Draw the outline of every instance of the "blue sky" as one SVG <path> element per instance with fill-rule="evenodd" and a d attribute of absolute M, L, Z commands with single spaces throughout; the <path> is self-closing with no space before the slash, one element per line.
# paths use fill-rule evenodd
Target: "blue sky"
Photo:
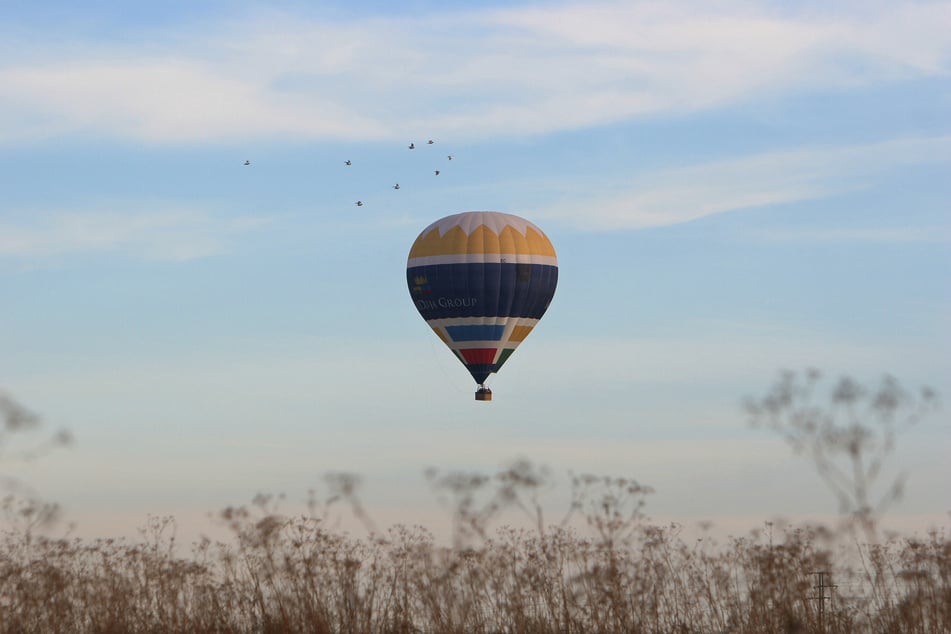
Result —
<path fill-rule="evenodd" d="M 950 281 L 951 4 L 944 2 L 753 3 L 719 2 L 436 3 L 170 2 L 3 2 L 0 34 L 0 387 L 76 437 L 75 446 L 34 462 L 2 465 L 60 504 L 84 534 L 130 533 L 150 514 L 173 514 L 192 531 L 205 530 L 204 513 L 247 501 L 258 491 L 284 492 L 294 505 L 331 470 L 361 473 L 369 506 L 381 523 L 441 521 L 421 474 L 428 466 L 489 471 L 523 455 L 554 470 L 631 476 L 657 489 L 646 510 L 655 517 L 753 527 L 769 517 L 832 515 L 836 503 L 804 461 L 793 457 L 778 438 L 747 428 L 739 402 L 766 390 L 780 370 L 812 367 L 869 381 L 891 372 L 911 388 L 924 383 L 951 394 Z M 559 252 L 560 286 L 542 323 L 495 378 L 493 403 L 475 403 L 470 376 L 417 315 L 404 285 L 405 256 L 420 230 L 441 216 L 468 210 L 497 210 L 524 216 L 544 229 Z M 908 492 L 893 520 L 912 529 L 948 521 L 951 435 L 944 412 L 902 435 L 892 464 L 910 472 Z"/>

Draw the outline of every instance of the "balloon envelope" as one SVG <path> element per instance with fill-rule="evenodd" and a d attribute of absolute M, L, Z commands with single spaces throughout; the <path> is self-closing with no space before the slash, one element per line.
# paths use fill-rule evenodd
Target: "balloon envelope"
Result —
<path fill-rule="evenodd" d="M 557 283 L 558 271 L 556 253 L 549 239 L 536 225 L 518 216 L 499 212 L 480 211 L 455 214 L 436 221 L 423 230 L 410 249 L 407 266 L 407 281 L 411 297 L 422 317 L 468 369 L 477 383 L 483 384 L 489 375 L 497 371 L 536 325 L 549 306 Z"/>

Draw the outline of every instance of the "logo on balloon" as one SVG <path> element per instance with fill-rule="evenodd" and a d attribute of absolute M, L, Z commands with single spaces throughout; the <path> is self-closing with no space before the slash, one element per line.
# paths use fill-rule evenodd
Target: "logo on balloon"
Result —
<path fill-rule="evenodd" d="M 412 292 L 415 294 L 428 294 L 432 292 L 427 277 L 423 275 L 419 275 L 414 277 L 414 285 L 412 288 Z"/>
<path fill-rule="evenodd" d="M 474 297 L 462 298 L 450 298 L 442 297 L 437 300 L 421 299 L 414 301 L 419 311 L 436 309 L 440 308 L 444 309 L 449 308 L 470 308 L 475 306 L 478 300 Z"/>

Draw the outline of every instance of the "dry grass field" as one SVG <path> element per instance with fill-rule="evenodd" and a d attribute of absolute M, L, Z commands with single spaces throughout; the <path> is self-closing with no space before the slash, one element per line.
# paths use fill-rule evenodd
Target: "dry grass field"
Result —
<path fill-rule="evenodd" d="M 587 532 L 553 526 L 543 531 L 500 527 L 463 545 L 441 545 L 422 527 L 396 527 L 361 539 L 326 531 L 320 517 L 282 517 L 257 507 L 229 509 L 221 515 L 234 528 L 233 542 L 193 544 L 189 556 L 177 556 L 171 518 L 152 518 L 139 541 L 53 539 L 7 530 L 0 545 L 0 632 L 421 632 L 434 633 L 559 632 L 651 633 L 880 632 L 937 634 L 951 632 L 951 537 L 935 532 L 923 539 L 891 538 L 876 544 L 858 543 L 846 533 L 811 527 L 763 530 L 723 543 L 682 539 L 676 526 L 653 526 L 619 505 L 617 481 L 598 480 L 602 497 L 590 500 Z"/>
<path fill-rule="evenodd" d="M 678 525 L 653 525 L 642 512 L 651 489 L 631 479 L 583 475 L 571 477 L 570 507 L 559 522 L 546 524 L 538 494 L 551 484 L 546 470 L 522 459 L 495 474 L 429 471 L 428 481 L 452 514 L 452 538 L 440 544 L 426 528 L 401 526 L 378 531 L 359 498 L 359 478 L 337 473 L 327 477 L 330 495 L 301 516 L 283 515 L 274 498 L 259 495 L 249 506 L 225 509 L 218 516 L 231 539 L 177 545 L 173 518 L 151 518 L 137 540 L 53 538 L 41 530 L 56 508 L 12 493 L 5 498 L 0 551 L 0 632 L 153 633 L 335 632 L 344 633 L 720 633 L 859 633 L 948 634 L 951 630 L 951 536 L 938 530 L 921 537 L 881 535 L 878 521 L 900 491 L 897 481 L 876 488 L 877 467 L 887 454 L 900 423 L 917 420 L 933 397 L 911 398 L 890 380 L 874 391 L 843 381 L 832 392 L 832 402 L 817 408 L 812 400 L 815 377 L 786 376 L 763 398 L 747 403 L 752 423 L 776 431 L 812 461 L 842 505 L 842 522 L 832 526 L 774 526 L 770 524 L 737 538 L 687 537 Z M 345 505 L 367 528 L 365 537 L 329 530 L 327 505 Z M 23 417 L 8 398 L 5 411 L 8 433 Z M 517 513 L 529 521 L 518 529 L 503 521 L 503 511 Z M 871 492 L 884 489 L 879 500 Z"/>

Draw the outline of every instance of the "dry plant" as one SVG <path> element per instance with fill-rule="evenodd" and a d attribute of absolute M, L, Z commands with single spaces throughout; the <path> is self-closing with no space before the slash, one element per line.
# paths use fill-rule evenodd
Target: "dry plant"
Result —
<path fill-rule="evenodd" d="M 559 514 L 544 511 L 543 496 L 556 485 L 549 470 L 522 458 L 492 474 L 428 470 L 428 481 L 453 516 L 454 533 L 447 546 L 422 527 L 395 526 L 380 532 L 359 498 L 361 479 L 351 474 L 327 474 L 325 496 L 312 492 L 307 512 L 297 515 L 282 512 L 283 496 L 259 494 L 248 505 L 227 508 L 217 515 L 233 536 L 226 541 L 201 540 L 180 556 L 172 517 L 150 517 L 137 541 L 53 539 L 12 527 L 0 534 L 0 634 L 26 632 L 231 633 L 258 632 L 490 634 L 599 632 L 607 634 L 792 633 L 852 634 L 861 632 L 945 634 L 951 630 L 951 536 L 935 530 L 925 538 L 895 538 L 865 545 L 866 559 L 857 567 L 842 533 L 821 527 L 768 525 L 722 543 L 706 535 L 688 540 L 679 525 L 653 525 L 642 512 L 651 489 L 630 478 L 572 475 L 569 507 Z M 343 507 L 366 527 L 365 537 L 355 537 L 334 528 L 334 513 Z M 505 512 L 522 514 L 528 526 L 520 529 L 503 524 Z M 816 571 L 830 571 L 830 576 L 817 578 Z"/>
<path fill-rule="evenodd" d="M 425 528 L 398 526 L 360 538 L 328 530 L 322 517 L 281 515 L 276 497 L 258 496 L 250 506 L 226 509 L 221 515 L 235 533 L 232 541 L 195 543 L 189 556 L 176 556 L 174 520 L 151 517 L 138 541 L 53 539 L 6 531 L 0 545 L 0 632 L 424 632 L 428 633 L 567 632 L 646 633 L 879 632 L 946 633 L 951 622 L 951 538 L 935 531 L 925 539 L 896 539 L 873 547 L 884 574 L 874 581 L 844 564 L 830 532 L 820 528 L 771 526 L 721 544 L 710 538 L 684 540 L 679 525 L 655 526 L 638 517 L 621 536 L 552 525 L 543 532 L 502 526 L 486 530 L 484 539 L 462 547 L 440 545 Z M 615 496 L 614 483 L 601 480 L 608 488 L 590 483 L 593 496 L 580 514 L 595 527 L 603 522 L 604 511 L 594 501 Z M 820 603 L 814 571 L 835 570 Z"/>
<path fill-rule="evenodd" d="M 72 435 L 65 429 L 57 431 L 48 437 L 23 449 L 10 451 L 15 435 L 21 435 L 38 429 L 43 424 L 40 417 L 0 390 L 0 460 L 5 462 L 31 460 L 38 458 L 58 447 L 69 445 L 72 441 Z M 38 493 L 26 483 L 15 477 L 0 473 L 0 510 L 8 523 L 28 535 L 32 534 L 34 530 L 52 524 L 59 515 L 59 506 L 53 503 L 43 501 Z"/>
<path fill-rule="evenodd" d="M 901 497 L 906 479 L 906 474 L 897 475 L 876 497 L 875 488 L 882 489 L 879 482 L 886 459 L 893 452 L 898 431 L 915 423 L 936 407 L 935 392 L 926 386 L 915 393 L 908 392 L 892 376 L 885 376 L 877 386 L 867 387 L 848 377 L 842 377 L 831 388 L 820 392 L 822 374 L 811 368 L 802 374 L 786 371 L 763 398 L 747 400 L 746 406 L 752 425 L 777 431 L 798 454 L 806 454 L 812 461 L 818 474 L 838 500 L 840 511 L 847 517 L 849 526 L 861 528 L 872 542 L 876 540 L 878 521 L 891 504 Z"/>

